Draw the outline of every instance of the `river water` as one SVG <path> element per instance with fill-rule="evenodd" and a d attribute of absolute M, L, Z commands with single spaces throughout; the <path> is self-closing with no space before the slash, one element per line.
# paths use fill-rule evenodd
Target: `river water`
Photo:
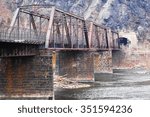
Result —
<path fill-rule="evenodd" d="M 140 68 L 136 69 L 128 70 L 114 70 L 114 73 L 112 74 L 96 74 L 95 77 L 96 82 L 90 84 L 93 86 L 89 88 L 73 89 L 60 89 L 55 91 L 55 99 L 57 100 L 61 99 L 62 100 L 90 100 L 109 99 L 141 99 L 150 99 L 150 72 Z"/>

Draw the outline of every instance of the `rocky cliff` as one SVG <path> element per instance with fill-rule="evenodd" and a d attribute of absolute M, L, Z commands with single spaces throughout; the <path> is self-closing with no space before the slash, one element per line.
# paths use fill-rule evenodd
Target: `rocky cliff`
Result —
<path fill-rule="evenodd" d="M 148 0 L 15 0 L 0 0 L 1 4 L 0 5 L 0 12 L 2 12 L 0 16 L 0 23 L 8 23 L 10 22 L 11 14 L 16 8 L 16 1 L 18 5 L 33 4 L 53 4 L 57 7 L 66 11 L 68 11 L 84 17 L 86 19 L 94 21 L 100 24 L 102 24 L 111 28 L 119 31 L 122 30 L 131 30 L 136 32 L 138 39 L 150 39 L 150 28 L 149 30 L 150 24 L 150 1 Z"/>

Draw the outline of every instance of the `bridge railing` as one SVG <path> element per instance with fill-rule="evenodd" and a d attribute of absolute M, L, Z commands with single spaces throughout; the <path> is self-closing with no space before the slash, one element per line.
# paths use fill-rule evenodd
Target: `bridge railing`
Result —
<path fill-rule="evenodd" d="M 5 26 L 1 26 L 0 29 L 0 41 L 5 42 L 12 42 L 21 43 L 25 43 L 36 44 L 43 43 L 45 42 L 46 34 L 47 33 L 41 32 L 35 32 L 34 30 L 26 29 L 28 28 L 13 27 Z"/>

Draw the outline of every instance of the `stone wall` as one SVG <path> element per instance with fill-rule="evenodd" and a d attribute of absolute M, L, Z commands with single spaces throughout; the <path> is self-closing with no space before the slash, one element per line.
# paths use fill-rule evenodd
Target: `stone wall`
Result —
<path fill-rule="evenodd" d="M 101 51 L 99 52 L 94 52 L 94 73 L 112 73 L 112 51 Z"/>
<path fill-rule="evenodd" d="M 80 52 L 82 51 L 68 51 L 66 52 L 59 52 L 58 55 L 59 63 L 57 63 L 59 70 L 59 74 L 60 76 L 64 76 L 68 78 L 72 78 L 73 80 L 82 81 L 93 81 L 94 79 L 94 71 L 93 54 L 90 52 L 86 51 Z"/>
<path fill-rule="evenodd" d="M 1 58 L 0 61 L 0 98 L 4 99 L 8 98 L 9 99 L 13 98 L 17 98 L 17 97 L 22 99 L 23 98 L 42 98 L 47 99 L 53 95 L 53 80 L 52 61 L 52 57 L 49 51 L 48 54 L 45 50 L 41 50 L 39 55 L 30 57 L 19 57 L 5 58 Z"/>

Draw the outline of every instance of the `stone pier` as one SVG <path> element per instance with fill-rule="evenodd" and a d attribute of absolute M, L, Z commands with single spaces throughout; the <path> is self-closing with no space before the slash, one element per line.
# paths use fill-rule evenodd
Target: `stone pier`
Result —
<path fill-rule="evenodd" d="M 94 52 L 94 69 L 95 81 L 100 81 L 105 79 L 106 80 L 108 79 L 106 78 L 111 78 L 113 74 L 111 73 L 113 73 L 112 62 L 112 52 L 111 50 L 109 51 L 104 51 Z"/>
<path fill-rule="evenodd" d="M 80 81 L 94 81 L 94 69 L 93 54 L 91 52 L 87 51 L 66 51 L 62 52 L 59 52 L 58 55 L 59 63 L 56 64 L 58 64 L 59 74 L 60 76 L 64 76 L 73 80 Z"/>
<path fill-rule="evenodd" d="M 63 76 L 74 80 L 81 81 L 94 81 L 95 79 L 95 74 L 112 73 L 113 73 L 112 64 L 112 51 L 102 51 L 96 52 L 88 51 L 84 52 L 74 51 L 66 51 L 62 52 L 58 52 L 57 55 L 57 67 L 59 72 L 58 72 L 60 76 Z"/>
<path fill-rule="evenodd" d="M 130 66 L 130 64 L 133 64 L 131 62 L 126 62 L 127 64 L 126 65 L 124 64 L 124 61 L 128 61 L 124 59 L 126 58 L 126 54 L 124 53 L 124 51 L 112 51 L 112 63 L 113 63 L 113 69 L 122 69 L 122 68 L 128 68 Z M 125 66 L 124 66 L 125 65 Z"/>
<path fill-rule="evenodd" d="M 112 69 L 112 51 L 100 51 L 98 52 L 94 52 L 94 73 L 112 73 L 113 72 Z"/>
<path fill-rule="evenodd" d="M 45 50 L 40 50 L 40 51 L 36 56 L 26 57 L 16 57 L 0 58 L 0 99 L 45 99 L 51 99 L 53 95 L 53 80 L 52 61 L 52 56 L 50 50 L 49 52 Z"/>

